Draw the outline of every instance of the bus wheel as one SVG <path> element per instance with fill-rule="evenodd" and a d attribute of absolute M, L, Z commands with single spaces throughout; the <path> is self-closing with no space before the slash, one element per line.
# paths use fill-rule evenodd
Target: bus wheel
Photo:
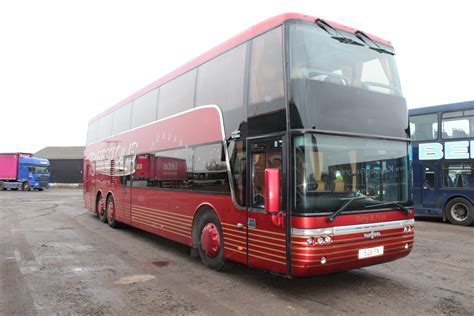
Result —
<path fill-rule="evenodd" d="M 97 201 L 97 207 L 96 205 L 97 211 L 97 215 L 100 221 L 101 221 L 105 223 L 107 220 L 106 207 L 104 199 L 104 198 L 101 193 L 98 198 Z"/>
<path fill-rule="evenodd" d="M 199 255 L 205 266 L 218 271 L 223 269 L 225 265 L 224 254 L 224 242 L 222 230 L 220 222 L 216 214 L 212 212 L 208 212 L 199 218 L 198 226 L 198 243 L 197 243 Z"/>
<path fill-rule="evenodd" d="M 23 182 L 21 187 L 22 191 L 30 191 L 30 186 L 28 182 Z"/>
<path fill-rule="evenodd" d="M 109 226 L 114 229 L 119 227 L 119 223 L 115 218 L 116 212 L 114 200 L 112 196 L 109 196 L 108 200 L 107 198 L 107 207 L 106 211 L 107 217 L 107 221 Z"/>
<path fill-rule="evenodd" d="M 454 198 L 446 205 L 445 210 L 446 215 L 450 223 L 457 225 L 468 226 L 474 223 L 474 218 L 473 205 L 467 200 L 463 198 Z"/>

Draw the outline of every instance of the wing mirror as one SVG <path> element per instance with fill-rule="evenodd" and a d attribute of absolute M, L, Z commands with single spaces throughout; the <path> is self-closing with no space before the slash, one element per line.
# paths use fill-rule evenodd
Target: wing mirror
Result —
<path fill-rule="evenodd" d="M 272 217 L 272 223 L 278 226 L 283 226 L 283 215 L 281 214 L 280 195 L 281 195 L 280 190 L 281 186 L 280 179 L 280 169 L 272 168 L 266 168 L 265 171 L 265 209 Z"/>

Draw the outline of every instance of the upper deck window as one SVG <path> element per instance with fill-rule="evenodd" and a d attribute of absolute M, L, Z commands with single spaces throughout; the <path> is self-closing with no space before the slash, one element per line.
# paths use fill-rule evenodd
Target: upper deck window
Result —
<path fill-rule="evenodd" d="M 354 35 L 341 30 L 337 32 L 338 36 L 333 36 L 316 24 L 308 22 L 291 21 L 288 26 L 289 58 L 288 72 L 289 76 L 290 124 L 292 129 L 305 129 L 335 131 L 345 133 L 386 136 L 407 139 L 408 120 L 406 103 L 402 96 L 394 57 L 388 48 L 375 50 L 375 42 L 370 42 L 370 46 Z"/>
<path fill-rule="evenodd" d="M 208 105 L 218 105 L 222 110 L 226 124 L 226 137 L 230 136 L 232 131 L 239 129 L 240 125 L 245 119 L 245 112 L 243 111 L 244 97 L 244 90 L 245 62 L 246 58 L 247 44 L 243 44 L 227 52 L 200 66 L 198 70 L 196 94 L 196 102 L 195 106 Z"/>
<path fill-rule="evenodd" d="M 112 128 L 113 122 L 114 112 L 111 112 L 100 119 L 99 128 L 99 140 L 104 139 L 111 136 L 112 134 Z"/>
<path fill-rule="evenodd" d="M 160 87 L 158 107 L 158 119 L 166 118 L 167 117 L 192 108 L 194 101 L 194 93 L 196 74 L 196 70 L 192 70 L 188 72 Z"/>
<path fill-rule="evenodd" d="M 157 106 L 158 93 L 158 89 L 155 89 L 136 99 L 133 103 L 133 107 L 131 123 L 131 128 L 133 128 L 141 126 L 156 120 Z"/>
<path fill-rule="evenodd" d="M 352 43 L 342 43 L 329 35 L 318 26 L 305 24 L 294 24 L 290 26 L 291 40 L 291 61 L 290 78 L 295 79 L 305 78 L 307 79 L 327 82 L 340 85 L 349 86 L 381 93 L 396 95 L 402 95 L 392 54 L 378 52 L 368 47 L 352 35 L 347 34 L 343 31 L 337 32 L 355 38 Z"/>
<path fill-rule="evenodd" d="M 115 111 L 113 127 L 113 132 L 111 132 L 115 135 L 128 130 L 130 129 L 132 103 L 128 103 L 128 104 L 122 106 Z"/>
<path fill-rule="evenodd" d="M 438 127 L 438 118 L 437 114 L 428 114 L 426 115 L 419 115 L 410 117 L 410 136 L 413 141 L 418 141 L 433 140 L 437 139 Z"/>
<path fill-rule="evenodd" d="M 89 124 L 87 136 L 87 144 L 93 143 L 94 142 L 98 140 L 99 126 L 99 120 L 97 120 Z"/>
<path fill-rule="evenodd" d="M 474 110 L 466 110 L 464 111 L 459 111 L 449 112 L 443 113 L 442 118 L 442 135 L 443 139 L 465 138 L 474 136 Z"/>

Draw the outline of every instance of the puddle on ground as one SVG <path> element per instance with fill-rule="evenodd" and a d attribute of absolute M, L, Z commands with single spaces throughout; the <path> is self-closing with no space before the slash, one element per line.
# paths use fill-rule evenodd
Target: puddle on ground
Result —
<path fill-rule="evenodd" d="M 156 277 L 152 275 L 130 275 L 132 276 L 128 276 L 118 279 L 120 280 L 115 281 L 115 284 L 126 285 L 124 284 L 129 284 L 140 283 L 155 279 Z"/>
<path fill-rule="evenodd" d="M 154 266 L 161 267 L 165 267 L 169 265 L 169 262 L 167 261 L 155 261 L 151 262 Z"/>

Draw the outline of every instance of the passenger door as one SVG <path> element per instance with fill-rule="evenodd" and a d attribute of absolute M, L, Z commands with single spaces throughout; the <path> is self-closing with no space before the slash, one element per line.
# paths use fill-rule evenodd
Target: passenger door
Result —
<path fill-rule="evenodd" d="M 248 201 L 247 206 L 248 262 L 250 266 L 256 266 L 283 274 L 287 274 L 286 230 L 286 215 L 283 211 L 279 216 L 272 216 L 265 209 L 265 169 L 280 169 L 280 192 L 283 192 L 282 188 L 285 178 L 283 171 L 284 162 L 282 153 L 283 141 L 281 137 L 252 140 L 248 140 L 247 147 L 247 160 L 249 163 L 247 179 L 247 195 Z M 280 194 L 280 203 L 282 210 L 285 199 L 281 198 L 285 194 Z M 276 223 L 278 219 L 282 222 L 280 224 Z"/>
<path fill-rule="evenodd" d="M 423 163 L 422 166 L 422 190 L 421 188 L 422 194 L 422 201 L 423 207 L 431 207 L 436 206 L 437 200 L 437 187 L 438 185 L 437 180 L 436 163 Z"/>

